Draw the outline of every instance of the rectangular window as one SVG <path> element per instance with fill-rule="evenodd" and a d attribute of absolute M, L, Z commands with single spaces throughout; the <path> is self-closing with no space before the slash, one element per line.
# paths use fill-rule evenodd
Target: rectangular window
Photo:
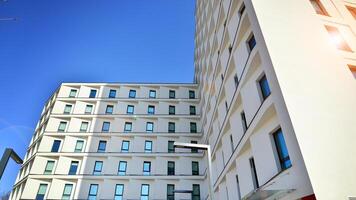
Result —
<path fill-rule="evenodd" d="M 72 98 L 76 97 L 77 93 L 77 90 L 73 89 L 71 89 L 69 95 L 70 98 Z"/>
<path fill-rule="evenodd" d="M 229 137 L 230 138 L 230 142 L 232 154 L 234 152 L 234 148 L 233 137 L 231 133 Z"/>
<path fill-rule="evenodd" d="M 193 133 L 197 133 L 197 124 L 194 122 L 190 122 L 190 132 Z"/>
<path fill-rule="evenodd" d="M 222 83 L 224 80 L 224 76 L 225 75 L 221 74 L 221 79 Z"/>
<path fill-rule="evenodd" d="M 109 92 L 109 96 L 107 97 L 112 98 L 116 98 L 116 90 L 111 89 Z"/>
<path fill-rule="evenodd" d="M 152 152 L 152 141 L 147 141 L 146 139 L 145 144 L 145 146 L 144 151 L 147 152 Z"/>
<path fill-rule="evenodd" d="M 88 196 L 88 200 L 96 200 L 97 195 L 98 191 L 98 186 L 99 188 L 98 184 L 90 184 L 89 192 Z"/>
<path fill-rule="evenodd" d="M 123 184 L 116 184 L 115 193 L 114 200 L 123 200 L 124 186 Z"/>
<path fill-rule="evenodd" d="M 73 184 L 65 184 L 62 196 L 62 200 L 69 200 L 71 198 L 72 188 L 73 188 Z"/>
<path fill-rule="evenodd" d="M 148 106 L 148 112 L 147 110 L 148 114 L 155 114 L 155 106 L 151 105 Z"/>
<path fill-rule="evenodd" d="M 95 161 L 94 170 L 93 171 L 93 175 L 100 175 L 101 174 L 103 165 L 103 161 Z"/>
<path fill-rule="evenodd" d="M 175 175 L 175 162 L 173 161 L 168 161 L 167 168 L 167 175 Z"/>
<path fill-rule="evenodd" d="M 136 90 L 130 90 L 129 93 L 129 98 L 135 98 L 136 96 Z"/>
<path fill-rule="evenodd" d="M 291 162 L 288 151 L 283 134 L 282 130 L 280 129 L 273 133 L 273 136 L 275 144 L 276 149 L 278 154 L 280 166 L 282 170 L 284 170 L 290 167 L 291 167 Z"/>
<path fill-rule="evenodd" d="M 167 184 L 167 200 L 174 200 L 175 198 L 174 192 L 175 188 L 175 185 L 173 184 Z"/>
<path fill-rule="evenodd" d="M 45 169 L 44 174 L 52 174 L 53 169 L 54 167 L 54 163 L 56 162 L 52 161 L 47 161 L 47 163 Z"/>
<path fill-rule="evenodd" d="M 264 101 L 271 93 L 269 85 L 267 80 L 266 75 L 263 75 L 261 79 L 259 81 L 260 91 L 263 98 Z"/>
<path fill-rule="evenodd" d="M 259 186 L 258 179 L 257 175 L 256 170 L 254 159 L 252 156 L 249 160 L 250 164 L 251 173 L 253 181 L 254 189 L 257 189 Z"/>
<path fill-rule="evenodd" d="M 86 132 L 88 128 L 88 124 L 90 123 L 86 122 L 82 122 L 80 128 L 80 132 Z"/>
<path fill-rule="evenodd" d="M 126 175 L 127 163 L 126 161 L 120 161 L 119 164 L 118 171 L 118 175 L 122 175 L 120 176 Z"/>
<path fill-rule="evenodd" d="M 79 163 L 78 161 L 71 161 L 71 164 L 69 170 L 68 175 L 76 175 Z"/>
<path fill-rule="evenodd" d="M 64 114 L 70 114 L 72 109 L 72 105 L 68 104 L 66 104 L 64 110 Z"/>
<path fill-rule="evenodd" d="M 340 32 L 336 27 L 330 26 L 325 26 L 325 27 L 328 32 L 330 36 L 331 41 L 333 42 L 336 47 L 340 50 L 351 52 L 352 52 L 351 48 L 349 46 L 346 41 L 343 37 Z"/>
<path fill-rule="evenodd" d="M 192 175 L 199 175 L 199 162 L 195 161 L 192 161 Z"/>
<path fill-rule="evenodd" d="M 195 99 L 195 91 L 191 90 L 189 90 L 189 99 Z"/>
<path fill-rule="evenodd" d="M 175 115 L 175 106 L 169 105 L 169 115 Z"/>
<path fill-rule="evenodd" d="M 84 144 L 84 141 L 82 140 L 77 140 L 76 143 L 74 152 L 82 152 Z"/>
<path fill-rule="evenodd" d="M 36 200 L 41 200 L 45 199 L 46 192 L 47 190 L 48 184 L 40 184 L 36 197 Z"/>
<path fill-rule="evenodd" d="M 124 132 L 131 132 L 132 130 L 132 122 L 125 122 L 124 128 Z"/>
<path fill-rule="evenodd" d="M 150 90 L 149 93 L 149 98 L 156 98 L 156 91 L 154 90 Z"/>
<path fill-rule="evenodd" d="M 151 132 L 149 133 L 153 132 L 154 126 L 153 122 L 147 122 L 146 125 L 146 132 Z"/>
<path fill-rule="evenodd" d="M 241 194 L 240 185 L 238 177 L 238 175 L 236 175 L 237 190 L 237 200 L 241 200 Z"/>
<path fill-rule="evenodd" d="M 141 196 L 140 200 L 149 200 L 149 184 L 142 184 L 141 187 Z"/>
<path fill-rule="evenodd" d="M 94 89 L 90 90 L 90 93 L 89 98 L 95 98 L 96 96 L 97 90 L 92 90 Z"/>
<path fill-rule="evenodd" d="M 196 148 L 191 148 L 191 153 L 198 153 L 198 149 Z M 197 141 L 191 141 L 191 144 L 197 144 Z"/>
<path fill-rule="evenodd" d="M 129 150 L 130 142 L 125 140 L 122 141 L 121 152 L 129 152 Z"/>
<path fill-rule="evenodd" d="M 128 105 L 127 108 L 127 114 L 134 114 L 134 106 L 132 105 Z"/>
<path fill-rule="evenodd" d="M 239 82 L 238 77 L 236 73 L 234 76 L 235 89 L 236 87 L 237 89 Z"/>
<path fill-rule="evenodd" d="M 53 144 L 52 145 L 51 152 L 59 152 L 60 144 L 61 144 L 61 140 L 54 140 Z"/>
<path fill-rule="evenodd" d="M 189 108 L 190 112 L 190 115 L 196 115 L 196 107 L 194 106 L 190 106 L 190 110 Z"/>
<path fill-rule="evenodd" d="M 175 123 L 173 122 L 168 122 L 168 132 L 170 133 L 174 133 L 175 131 Z"/>
<path fill-rule="evenodd" d="M 175 151 L 174 145 L 174 141 L 168 141 L 168 153 L 174 153 Z"/>
<path fill-rule="evenodd" d="M 200 185 L 198 184 L 193 184 L 192 198 L 190 199 L 194 200 L 198 200 L 202 199 L 200 197 Z"/>
<path fill-rule="evenodd" d="M 241 115 L 242 124 L 243 132 L 246 132 L 248 127 L 247 124 L 245 113 L 243 110 L 240 115 Z"/>
<path fill-rule="evenodd" d="M 113 114 L 113 110 L 114 106 L 112 105 L 107 105 L 105 113 L 108 114 Z"/>
<path fill-rule="evenodd" d="M 97 152 L 105 152 L 106 148 L 106 146 L 107 142 L 102 140 L 100 140 L 98 145 L 98 149 Z"/>
<path fill-rule="evenodd" d="M 239 10 L 239 16 L 242 16 L 245 10 L 245 6 L 243 2 Z"/>
<path fill-rule="evenodd" d="M 58 128 L 58 132 L 64 132 L 66 128 L 67 124 L 67 122 L 61 121 L 59 124 Z"/>
<path fill-rule="evenodd" d="M 172 98 L 174 99 L 175 97 L 175 91 L 173 90 L 169 90 L 169 98 L 173 99 Z"/>
<path fill-rule="evenodd" d="M 91 114 L 93 109 L 93 105 L 86 105 L 85 112 L 85 114 Z"/>
<path fill-rule="evenodd" d="M 249 50 L 250 53 L 254 48 L 256 46 L 256 42 L 255 38 L 253 34 L 251 34 L 251 35 L 247 41 L 248 46 Z"/>
<path fill-rule="evenodd" d="M 151 167 L 151 162 L 147 161 L 144 161 L 143 166 L 143 175 L 150 175 Z"/>
<path fill-rule="evenodd" d="M 321 0 L 310 0 L 311 3 L 317 14 L 328 16 L 329 16 L 329 15 L 324 7 L 320 1 Z"/>
<path fill-rule="evenodd" d="M 109 132 L 110 126 L 110 122 L 103 122 L 102 128 L 102 132 Z"/>

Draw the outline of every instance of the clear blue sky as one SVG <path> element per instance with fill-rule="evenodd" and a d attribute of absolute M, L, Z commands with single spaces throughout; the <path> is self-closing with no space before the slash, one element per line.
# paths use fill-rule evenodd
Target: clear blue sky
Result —
<path fill-rule="evenodd" d="M 194 69 L 193 65 L 194 49 L 194 0 L 74 0 L 38 0 L 34 1 L 22 0 L 9 0 L 5 2 L 0 1 L 0 17 L 17 17 L 19 21 L 0 21 L 0 152 L 1 156 L 6 147 L 12 147 L 23 157 L 44 104 L 47 99 L 61 82 L 192 82 Z M 11 160 L 0 183 L 0 195 L 4 192 L 10 190 L 15 180 L 19 168 Z"/>

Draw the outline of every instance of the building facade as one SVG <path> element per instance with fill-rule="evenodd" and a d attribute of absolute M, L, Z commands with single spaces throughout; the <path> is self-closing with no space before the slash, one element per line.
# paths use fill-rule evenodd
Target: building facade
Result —
<path fill-rule="evenodd" d="M 46 104 L 11 194 L 12 199 L 209 199 L 209 180 L 207 172 L 207 154 L 203 150 L 174 148 L 173 142 L 179 142 L 209 144 L 211 148 L 212 166 L 212 187 L 214 199 L 300 199 L 304 200 L 319 199 L 350 199 L 356 195 L 356 162 L 353 158 L 356 153 L 355 143 L 356 83 L 356 0 L 196 0 L 195 64 L 194 84 L 137 84 L 63 83 Z"/>

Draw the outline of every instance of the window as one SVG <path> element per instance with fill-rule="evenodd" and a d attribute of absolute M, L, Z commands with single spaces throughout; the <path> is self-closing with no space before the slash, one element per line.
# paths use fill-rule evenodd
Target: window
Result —
<path fill-rule="evenodd" d="M 102 140 L 100 140 L 98 145 L 98 149 L 97 152 L 105 152 L 106 148 L 106 146 L 107 142 Z"/>
<path fill-rule="evenodd" d="M 167 170 L 167 175 L 175 175 L 175 162 L 173 161 L 168 161 Z"/>
<path fill-rule="evenodd" d="M 254 189 L 257 189 L 259 186 L 258 179 L 257 175 L 256 170 L 254 159 L 252 156 L 249 160 L 251 172 L 252 177 L 253 181 Z"/>
<path fill-rule="evenodd" d="M 173 184 L 167 184 L 167 200 L 173 200 L 175 199 L 174 195 L 175 185 Z"/>
<path fill-rule="evenodd" d="M 73 89 L 71 89 L 69 95 L 69 97 L 73 98 L 76 97 L 77 93 L 77 90 Z"/>
<path fill-rule="evenodd" d="M 153 128 L 154 126 L 153 122 L 147 122 L 146 125 L 146 132 L 153 132 Z"/>
<path fill-rule="evenodd" d="M 241 193 L 239 179 L 237 174 L 236 176 L 237 190 L 237 195 L 238 193 L 237 200 L 241 200 Z"/>
<path fill-rule="evenodd" d="M 291 162 L 288 151 L 283 134 L 282 130 L 280 129 L 273 133 L 273 136 L 275 144 L 275 145 L 278 155 L 280 166 L 282 170 L 286 169 L 290 167 L 291 167 Z"/>
<path fill-rule="evenodd" d="M 168 153 L 174 153 L 175 151 L 174 145 L 174 141 L 168 141 Z"/>
<path fill-rule="evenodd" d="M 134 106 L 132 105 L 128 105 L 127 108 L 127 114 L 134 114 Z"/>
<path fill-rule="evenodd" d="M 52 174 L 53 169 L 54 165 L 55 162 L 53 161 L 47 161 L 47 163 L 45 169 L 44 174 Z"/>
<path fill-rule="evenodd" d="M 175 131 L 175 123 L 173 122 L 168 122 L 168 132 L 170 133 L 174 133 Z"/>
<path fill-rule="evenodd" d="M 105 113 L 108 114 L 113 114 L 113 107 L 115 106 L 111 105 L 107 105 Z"/>
<path fill-rule="evenodd" d="M 264 101 L 271 93 L 268 82 L 266 76 L 267 75 L 263 75 L 261 79 L 259 81 L 260 90 L 263 98 Z"/>
<path fill-rule="evenodd" d="M 100 175 L 101 174 L 103 165 L 103 161 L 95 161 L 94 170 L 93 171 L 93 175 Z"/>
<path fill-rule="evenodd" d="M 192 198 L 190 199 L 195 200 L 200 200 L 200 185 L 198 184 L 193 184 Z"/>
<path fill-rule="evenodd" d="M 67 122 L 62 121 L 59 123 L 58 132 L 64 132 L 66 128 L 67 124 Z"/>
<path fill-rule="evenodd" d="M 190 113 L 190 115 L 196 115 L 196 107 L 195 106 L 191 106 L 189 107 Z"/>
<path fill-rule="evenodd" d="M 155 106 L 151 105 L 148 106 L 148 112 L 147 110 L 148 114 L 155 114 Z"/>
<path fill-rule="evenodd" d="M 224 76 L 225 75 L 221 74 L 221 79 L 222 83 L 224 80 Z"/>
<path fill-rule="evenodd" d="M 346 7 L 354 18 L 355 20 L 356 18 L 356 8 L 355 7 L 347 6 Z"/>
<path fill-rule="evenodd" d="M 110 128 L 110 122 L 103 122 L 102 128 L 102 132 L 108 132 Z"/>
<path fill-rule="evenodd" d="M 115 193 L 114 200 L 123 200 L 124 186 L 123 184 L 116 184 Z"/>
<path fill-rule="evenodd" d="M 36 197 L 36 200 L 41 200 L 46 199 L 44 198 L 46 193 L 48 184 L 40 184 Z"/>
<path fill-rule="evenodd" d="M 328 16 L 329 16 L 326 10 L 320 1 L 321 0 L 310 0 L 311 3 L 315 10 L 317 14 Z"/>
<path fill-rule="evenodd" d="M 234 148 L 233 137 L 231 133 L 229 137 L 230 138 L 230 142 L 232 154 L 234 152 Z"/>
<path fill-rule="evenodd" d="M 109 96 L 107 97 L 111 98 L 115 98 L 116 96 L 116 90 L 111 89 L 109 92 Z"/>
<path fill-rule="evenodd" d="M 91 184 L 89 189 L 88 200 L 96 200 L 97 195 L 98 191 L 98 186 L 99 188 L 98 184 Z"/>
<path fill-rule="evenodd" d="M 149 184 L 142 184 L 141 187 L 141 200 L 148 200 L 149 198 Z"/>
<path fill-rule="evenodd" d="M 329 34 L 331 38 L 331 40 L 338 49 L 341 50 L 351 52 L 353 51 L 351 49 L 345 40 L 342 36 L 338 29 L 335 27 L 329 26 L 325 26 L 325 27 Z"/>
<path fill-rule="evenodd" d="M 248 46 L 250 53 L 252 51 L 256 44 L 256 42 L 255 38 L 253 34 L 251 34 L 251 35 L 247 41 Z"/>
<path fill-rule="evenodd" d="M 132 122 L 125 122 L 124 128 L 124 132 L 131 132 L 132 130 Z"/>
<path fill-rule="evenodd" d="M 237 89 L 239 82 L 238 77 L 236 73 L 234 76 L 235 89 L 236 87 Z"/>
<path fill-rule="evenodd" d="M 152 141 L 147 141 L 146 139 L 145 144 L 145 146 L 144 151 L 147 152 L 152 152 Z"/>
<path fill-rule="evenodd" d="M 89 98 L 95 98 L 96 96 L 97 90 L 90 90 L 90 93 Z"/>
<path fill-rule="evenodd" d="M 64 114 L 70 114 L 71 110 L 72 110 L 72 105 L 68 104 L 66 104 L 64 110 Z"/>
<path fill-rule="evenodd" d="M 175 115 L 175 106 L 169 105 L 169 115 Z"/>
<path fill-rule="evenodd" d="M 86 105 L 85 112 L 85 114 L 91 114 L 93 109 L 93 105 Z"/>
<path fill-rule="evenodd" d="M 195 91 L 191 90 L 189 90 L 189 99 L 195 99 Z"/>
<path fill-rule="evenodd" d="M 118 175 L 126 175 L 127 162 L 125 161 L 120 161 L 119 164 L 118 171 Z"/>
<path fill-rule="evenodd" d="M 147 161 L 144 161 L 143 166 L 143 175 L 150 175 L 151 167 L 151 162 Z"/>
<path fill-rule="evenodd" d="M 227 101 L 225 101 L 225 108 L 227 112 L 229 109 L 229 107 Z"/>
<path fill-rule="evenodd" d="M 239 15 L 242 16 L 245 10 L 245 6 L 243 2 L 239 10 Z"/>
<path fill-rule="evenodd" d="M 194 122 L 190 122 L 190 132 L 193 133 L 197 133 L 197 124 Z"/>
<path fill-rule="evenodd" d="M 130 90 L 129 93 L 129 98 L 135 98 L 136 96 L 136 90 Z"/>
<path fill-rule="evenodd" d="M 192 175 L 199 175 L 199 162 L 195 161 L 192 161 Z"/>
<path fill-rule="evenodd" d="M 88 124 L 90 123 L 86 122 L 82 122 L 80 128 L 80 132 L 86 132 L 88 128 Z"/>
<path fill-rule="evenodd" d="M 125 140 L 123 142 L 122 140 L 121 152 L 129 152 L 129 150 L 130 142 Z"/>
<path fill-rule="evenodd" d="M 77 172 L 78 167 L 79 163 L 78 161 L 71 161 L 71 164 L 69 170 L 68 175 L 75 175 Z"/>
<path fill-rule="evenodd" d="M 191 148 L 191 153 L 198 153 L 198 149 L 196 148 Z M 197 144 L 197 141 L 191 141 L 191 144 Z"/>
<path fill-rule="evenodd" d="M 65 184 L 62 196 L 62 200 L 68 200 L 70 199 L 73 186 L 73 184 Z"/>
<path fill-rule="evenodd" d="M 174 100 L 175 96 L 175 91 L 173 90 L 169 90 L 169 98 L 173 98 Z"/>
<path fill-rule="evenodd" d="M 77 140 L 76 143 L 75 147 L 74 152 L 82 152 L 83 147 L 84 145 L 84 141 L 82 140 Z"/>
<path fill-rule="evenodd" d="M 241 115 L 242 124 L 243 132 L 246 132 L 248 127 L 247 124 L 245 113 L 243 110 L 240 115 Z"/>
<path fill-rule="evenodd" d="M 58 152 L 60 147 L 61 141 L 62 140 L 54 140 L 54 143 L 53 141 L 51 152 Z"/>
<path fill-rule="evenodd" d="M 156 91 L 154 90 L 150 90 L 149 93 L 149 98 L 156 98 Z"/>

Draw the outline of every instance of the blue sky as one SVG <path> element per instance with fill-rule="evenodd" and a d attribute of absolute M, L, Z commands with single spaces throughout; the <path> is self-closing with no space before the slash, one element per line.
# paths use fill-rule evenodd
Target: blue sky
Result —
<path fill-rule="evenodd" d="M 0 17 L 17 17 L 18 21 L 0 21 L 0 152 L 1 156 L 6 147 L 13 147 L 23 158 L 44 103 L 61 82 L 192 82 L 194 70 L 193 64 L 194 50 L 194 0 L 106 0 L 102 1 L 86 0 L 9 0 L 5 2 L 0 1 Z M 11 160 L 0 183 L 0 194 L 11 189 L 16 177 L 19 167 Z"/>

